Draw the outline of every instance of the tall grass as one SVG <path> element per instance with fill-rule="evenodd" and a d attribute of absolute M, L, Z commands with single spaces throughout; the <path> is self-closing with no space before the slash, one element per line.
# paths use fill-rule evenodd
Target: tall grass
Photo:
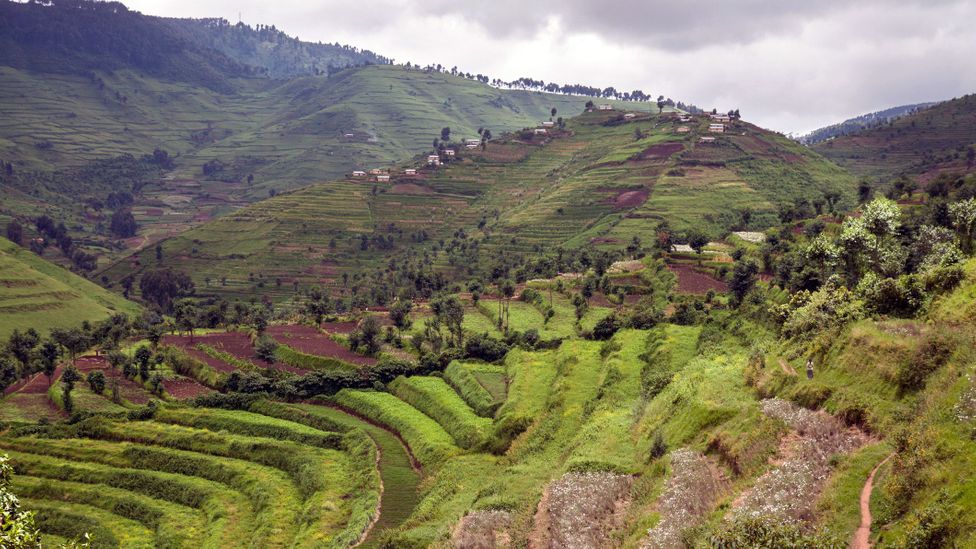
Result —
<path fill-rule="evenodd" d="M 460 453 L 460 449 L 455 445 L 454 440 L 438 423 L 415 408 L 388 393 L 344 389 L 335 395 L 334 400 L 337 404 L 365 417 L 387 426 L 399 434 L 410 448 L 417 459 L 424 467 L 437 467 L 450 457 Z"/>
<path fill-rule="evenodd" d="M 400 376 L 388 385 L 393 394 L 436 421 L 452 436 L 459 446 L 466 449 L 480 449 L 486 445 L 490 436 L 492 423 L 490 419 L 479 417 L 449 385 L 440 378 L 423 376 L 404 377 Z"/>
<path fill-rule="evenodd" d="M 445 370 L 444 378 L 476 413 L 483 417 L 492 417 L 501 404 L 492 395 L 478 380 L 475 376 L 462 362 L 452 361 Z"/>
<path fill-rule="evenodd" d="M 336 358 L 308 354 L 304 353 L 284 344 L 278 343 L 275 353 L 275 358 L 280 361 L 288 365 L 307 370 L 318 371 L 357 371 L 360 369 L 355 365 Z"/>

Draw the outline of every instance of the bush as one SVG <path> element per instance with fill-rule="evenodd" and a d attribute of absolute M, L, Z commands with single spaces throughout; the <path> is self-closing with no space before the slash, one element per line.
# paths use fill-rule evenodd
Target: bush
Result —
<path fill-rule="evenodd" d="M 832 391 L 830 387 L 819 382 L 814 381 L 797 384 L 792 387 L 787 396 L 792 401 L 804 408 L 811 409 L 817 409 L 830 398 Z"/>
<path fill-rule="evenodd" d="M 91 389 L 91 391 L 97 394 L 103 394 L 106 384 L 106 379 L 104 375 L 101 371 L 95 370 L 87 374 L 86 379 Z"/>
<path fill-rule="evenodd" d="M 617 331 L 623 327 L 621 322 L 615 313 L 611 313 L 596 323 L 592 331 L 592 339 L 601 341 L 610 339 Z"/>
<path fill-rule="evenodd" d="M 729 527 L 711 536 L 710 545 L 717 548 L 728 549 L 744 547 L 758 547 L 804 549 L 817 549 L 825 547 L 840 547 L 845 545 L 828 533 L 815 531 L 811 532 L 806 531 L 800 524 L 783 521 L 774 517 L 749 517 L 735 520 Z"/>
<path fill-rule="evenodd" d="M 503 342 L 490 336 L 486 333 L 472 336 L 465 342 L 465 353 L 466 357 L 474 359 L 483 360 L 487 362 L 495 362 L 502 359 L 509 352 L 509 347 Z"/>

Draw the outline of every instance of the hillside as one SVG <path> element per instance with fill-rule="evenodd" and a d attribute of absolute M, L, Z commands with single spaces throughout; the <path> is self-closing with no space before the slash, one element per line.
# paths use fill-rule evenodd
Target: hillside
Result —
<path fill-rule="evenodd" d="M 552 130 L 552 137 L 538 138 L 530 131 L 496 137 L 482 150 L 459 147 L 455 159 L 437 169 L 421 168 L 417 176 L 403 174 L 403 166 L 394 167 L 389 183 L 351 177 L 284 193 L 162 242 L 162 262 L 146 252 L 120 261 L 104 272 L 113 281 L 162 265 L 190 272 L 203 292 L 241 296 L 255 292 L 284 298 L 299 288 L 323 283 L 338 292 L 347 290 L 342 276 L 372 276 L 392 263 L 429 263 L 437 270 L 458 274 L 490 271 L 496 261 L 555 247 L 573 249 L 593 244 L 597 249 L 624 248 L 636 238 L 652 246 L 659 227 L 673 232 L 679 238 L 696 229 L 715 239 L 731 229 L 764 228 L 776 223 L 781 208 L 825 206 L 828 193 L 840 212 L 853 205 L 854 179 L 844 171 L 789 139 L 739 121 L 713 143 L 699 143 L 710 123 L 704 115 L 682 124 L 674 114 L 625 116 L 621 111 L 597 111 L 569 119 L 564 131 Z M 687 134 L 676 131 L 681 126 L 689 127 Z"/>
<path fill-rule="evenodd" d="M 261 73 L 272 78 L 287 78 L 312 75 L 328 75 L 344 68 L 369 64 L 388 64 L 389 60 L 372 52 L 343 45 L 304 42 L 274 28 L 260 25 L 256 28 L 240 23 L 232 25 L 225 19 L 163 19 L 190 40 L 210 49 L 216 50 L 244 65 L 261 69 Z"/>
<path fill-rule="evenodd" d="M 976 94 L 943 102 L 921 111 L 901 117 L 880 126 L 837 137 L 812 146 L 820 154 L 859 175 L 877 179 L 887 179 L 901 175 L 913 176 L 923 183 L 933 180 L 941 173 L 958 174 L 973 172 L 976 165 Z"/>
<path fill-rule="evenodd" d="M 799 137 L 798 141 L 806 145 L 814 145 L 836 137 L 847 135 L 880 126 L 904 116 L 915 113 L 937 104 L 937 102 L 928 102 L 894 107 L 862 115 L 848 119 L 842 122 L 814 130 Z"/>
<path fill-rule="evenodd" d="M 55 327 L 64 328 L 75 327 L 84 321 L 99 321 L 119 312 L 134 315 L 140 310 L 139 306 L 72 273 L 43 259 L 3 238 L 0 238 L 0 340 L 7 338 L 14 329 L 33 328 L 41 333 Z"/>

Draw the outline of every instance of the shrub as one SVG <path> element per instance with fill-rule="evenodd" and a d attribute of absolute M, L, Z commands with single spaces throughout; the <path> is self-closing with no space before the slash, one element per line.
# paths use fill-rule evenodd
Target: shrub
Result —
<path fill-rule="evenodd" d="M 481 360 L 488 362 L 493 362 L 503 359 L 509 350 L 509 347 L 503 342 L 490 336 L 486 333 L 472 336 L 465 342 L 465 357 Z"/>
<path fill-rule="evenodd" d="M 828 533 L 815 531 L 807 532 L 798 524 L 783 521 L 773 517 L 751 517 L 736 520 L 726 529 L 714 534 L 710 540 L 710 545 L 717 548 L 728 549 L 743 547 L 789 547 L 793 549 L 818 549 L 824 547 L 839 547 L 844 545 Z"/>
<path fill-rule="evenodd" d="M 611 313 L 596 323 L 592 331 L 592 338 L 596 340 L 609 340 L 618 330 L 622 328 L 622 323 L 615 313 Z"/>
<path fill-rule="evenodd" d="M 106 384 L 106 379 L 104 375 L 101 371 L 95 370 L 87 374 L 86 379 L 93 393 L 99 394 L 103 394 Z"/>
<path fill-rule="evenodd" d="M 662 457 L 667 453 L 668 449 L 661 432 L 657 430 L 654 435 L 650 449 L 650 455 L 651 459 L 657 459 Z"/>

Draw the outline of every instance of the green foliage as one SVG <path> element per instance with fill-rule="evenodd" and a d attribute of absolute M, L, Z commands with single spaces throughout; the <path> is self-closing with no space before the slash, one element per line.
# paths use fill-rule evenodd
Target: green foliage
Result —
<path fill-rule="evenodd" d="M 737 520 L 725 529 L 713 534 L 709 541 L 710 546 L 721 549 L 730 549 L 738 547 L 769 547 L 799 549 L 819 549 L 825 547 L 839 547 L 844 545 L 829 533 L 815 531 L 809 532 L 800 525 L 783 521 L 773 517 L 752 517 Z"/>
<path fill-rule="evenodd" d="M 419 462 L 425 467 L 435 469 L 451 456 L 457 455 L 460 451 L 455 444 L 454 439 L 434 420 L 391 394 L 344 389 L 336 394 L 334 398 L 337 404 L 372 420 L 387 426 L 401 436 Z"/>
<path fill-rule="evenodd" d="M 336 358 L 316 355 L 310 355 L 297 350 L 285 344 L 277 343 L 275 347 L 274 355 L 274 359 L 289 365 L 306 370 L 322 372 L 353 372 L 359 369 L 357 366 Z"/>
<path fill-rule="evenodd" d="M 491 432 L 492 423 L 490 419 L 478 416 L 445 381 L 437 377 L 414 376 L 397 378 L 388 385 L 391 393 L 433 419 L 449 433 L 460 447 L 467 449 L 479 449 L 486 446 Z"/>
<path fill-rule="evenodd" d="M 492 417 L 501 404 L 478 380 L 475 374 L 463 362 L 452 361 L 444 371 L 444 378 L 464 400 L 480 417 Z"/>
<path fill-rule="evenodd" d="M 907 392 L 921 389 L 925 384 L 927 378 L 949 361 L 957 343 L 945 332 L 934 332 L 925 336 L 915 351 L 899 368 L 896 382 L 901 390 Z"/>

